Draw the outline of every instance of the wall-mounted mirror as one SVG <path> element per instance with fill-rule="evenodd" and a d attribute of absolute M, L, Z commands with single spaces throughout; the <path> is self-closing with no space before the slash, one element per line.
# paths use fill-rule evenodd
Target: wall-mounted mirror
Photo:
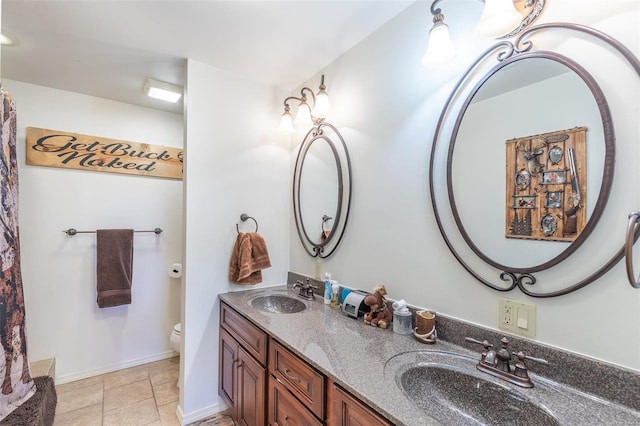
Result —
<path fill-rule="evenodd" d="M 430 191 L 438 226 L 449 248 L 459 262 L 480 282 L 499 291 L 508 291 L 517 287 L 533 297 L 550 297 L 568 293 L 589 284 L 615 265 L 622 258 L 621 239 L 616 247 L 589 264 L 593 268 L 586 277 L 574 283 L 564 282 L 548 270 L 553 269 L 583 246 L 600 221 L 608 201 L 614 177 L 615 147 L 613 120 L 604 94 L 597 81 L 583 65 L 566 55 L 550 51 L 535 51 L 531 37 L 533 33 L 573 30 L 604 41 L 617 50 L 639 75 L 640 69 L 637 59 L 622 45 L 603 34 L 588 28 L 571 24 L 544 24 L 527 30 L 513 42 L 507 41 L 496 44 L 475 61 L 455 87 L 442 112 L 435 135 L 430 159 Z M 577 211 L 582 215 L 582 223 L 577 230 L 568 226 Z M 556 286 L 535 285 L 540 271 L 547 281 L 557 281 Z M 595 250 L 591 247 L 581 251 L 588 253 Z"/>
<path fill-rule="evenodd" d="M 309 131 L 300 146 L 295 165 L 293 180 L 293 203 L 296 226 L 302 245 L 310 256 L 325 258 L 331 255 L 337 248 L 343 236 L 349 214 L 352 189 L 350 159 L 344 139 L 334 126 L 326 122 L 320 122 Z"/>
<path fill-rule="evenodd" d="M 559 56 L 544 53 L 521 55 L 504 61 L 472 94 L 451 140 L 450 168 L 450 200 L 454 207 L 456 221 L 480 254 L 500 268 L 511 271 L 525 270 L 529 272 L 545 269 L 561 259 L 563 253 L 574 250 L 586 237 L 574 234 L 563 236 L 562 226 L 567 220 L 572 187 L 568 156 L 573 145 L 568 144 L 574 128 L 584 129 L 585 143 L 579 147 L 586 153 L 576 167 L 589 172 L 578 188 L 582 193 L 580 209 L 593 224 L 581 230 L 580 234 L 587 232 L 598 222 L 602 207 L 594 214 L 597 199 L 602 206 L 607 198 L 612 179 L 614 142 L 609 113 L 603 95 L 592 77 L 579 68 L 574 69 Z M 509 228 L 513 226 L 508 217 L 527 224 L 527 231 L 520 232 L 523 239 L 513 238 Z M 523 137 L 527 148 L 512 149 L 508 154 L 509 141 Z M 562 176 L 562 182 L 554 184 L 544 182 L 551 173 Z M 549 194 L 562 202 L 555 206 L 550 205 Z M 544 226 L 552 226 L 551 232 L 541 232 Z M 505 166 L 510 160 L 514 165 L 510 171 Z M 552 222 L 542 222 L 549 214 Z M 558 157 L 548 158 L 557 151 Z"/>

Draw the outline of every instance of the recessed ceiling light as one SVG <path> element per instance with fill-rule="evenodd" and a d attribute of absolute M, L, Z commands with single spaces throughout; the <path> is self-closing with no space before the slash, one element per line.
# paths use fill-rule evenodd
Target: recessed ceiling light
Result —
<path fill-rule="evenodd" d="M 0 35 L 0 44 L 10 46 L 8 45 L 13 45 L 17 44 L 17 38 L 11 34 L 3 30 Z"/>
<path fill-rule="evenodd" d="M 152 79 L 147 79 L 144 87 L 144 91 L 147 96 L 158 99 L 173 103 L 176 103 L 181 97 L 183 93 L 183 87 L 169 83 Z"/>

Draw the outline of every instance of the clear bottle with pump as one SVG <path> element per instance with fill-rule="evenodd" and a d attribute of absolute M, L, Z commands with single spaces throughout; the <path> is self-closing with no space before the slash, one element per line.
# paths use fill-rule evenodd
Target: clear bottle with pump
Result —
<path fill-rule="evenodd" d="M 335 309 L 339 308 L 339 302 L 338 298 L 339 290 L 339 285 L 337 281 L 331 280 L 331 295 L 330 306 Z"/>
<path fill-rule="evenodd" d="M 324 300 L 324 304 L 330 305 L 329 304 L 331 303 L 332 295 L 332 288 L 331 275 L 328 271 L 325 274 L 325 281 Z"/>

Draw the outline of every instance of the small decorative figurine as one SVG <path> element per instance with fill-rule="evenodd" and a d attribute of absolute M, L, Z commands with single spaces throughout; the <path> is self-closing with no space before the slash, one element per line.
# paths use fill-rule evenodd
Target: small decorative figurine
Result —
<path fill-rule="evenodd" d="M 364 323 L 386 329 L 392 320 L 392 313 L 387 304 L 386 296 L 387 292 L 384 285 L 378 284 L 374 289 L 372 294 L 365 297 L 364 304 L 370 307 L 370 311 L 364 315 Z"/>

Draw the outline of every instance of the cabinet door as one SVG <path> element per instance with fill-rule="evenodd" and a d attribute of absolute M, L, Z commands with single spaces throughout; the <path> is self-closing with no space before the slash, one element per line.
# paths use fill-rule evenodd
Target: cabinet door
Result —
<path fill-rule="evenodd" d="M 237 409 L 236 403 L 237 387 L 237 367 L 239 360 L 239 345 L 224 329 L 220 328 L 219 333 L 219 380 L 218 393 L 230 408 L 234 417 L 236 417 Z"/>
<path fill-rule="evenodd" d="M 266 369 L 263 367 L 243 349 L 239 347 L 239 360 L 237 372 L 238 393 L 236 402 L 237 410 L 236 420 L 239 425 L 248 426 L 265 426 Z"/>
<path fill-rule="evenodd" d="M 322 422 L 318 421 L 311 412 L 286 389 L 285 386 L 272 376 L 269 377 L 268 401 L 268 426 L 322 426 Z"/>
<path fill-rule="evenodd" d="M 328 388 L 328 398 L 330 406 L 329 413 L 327 420 L 327 426 L 392 426 L 392 423 L 387 421 L 376 413 L 370 408 L 334 384 Z"/>

